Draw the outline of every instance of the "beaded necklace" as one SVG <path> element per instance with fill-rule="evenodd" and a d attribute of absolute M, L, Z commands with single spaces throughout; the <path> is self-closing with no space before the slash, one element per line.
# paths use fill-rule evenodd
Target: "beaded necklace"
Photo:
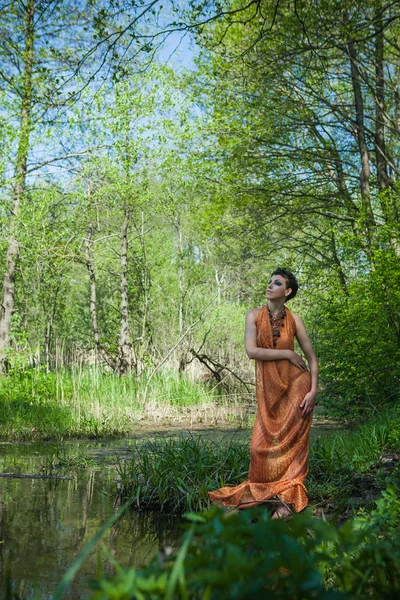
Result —
<path fill-rule="evenodd" d="M 286 312 L 285 307 L 276 315 L 272 314 L 268 306 L 267 305 L 268 309 L 269 317 L 272 329 L 273 337 L 273 343 L 274 349 L 277 345 L 277 341 L 280 336 L 280 328 L 284 328 L 284 320 L 286 316 Z"/>

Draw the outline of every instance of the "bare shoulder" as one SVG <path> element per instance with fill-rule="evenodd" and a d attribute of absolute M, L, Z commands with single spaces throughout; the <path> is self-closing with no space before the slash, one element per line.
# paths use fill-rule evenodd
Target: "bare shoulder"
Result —
<path fill-rule="evenodd" d="M 252 308 L 247 311 L 246 318 L 247 321 L 254 322 L 256 319 L 260 311 L 260 308 Z"/>
<path fill-rule="evenodd" d="M 307 334 L 305 326 L 303 321 L 300 316 L 294 313 L 292 313 L 296 326 L 296 337 L 303 336 L 303 337 L 308 335 Z"/>
<path fill-rule="evenodd" d="M 296 323 L 296 325 L 303 325 L 303 322 L 300 316 L 297 314 L 293 312 L 292 311 L 292 315 Z"/>

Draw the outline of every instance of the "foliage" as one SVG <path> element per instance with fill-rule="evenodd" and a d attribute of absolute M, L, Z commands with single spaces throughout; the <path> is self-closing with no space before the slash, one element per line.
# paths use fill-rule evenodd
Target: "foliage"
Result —
<path fill-rule="evenodd" d="M 105 355 L 117 362 L 124 351 L 142 381 L 168 357 L 168 367 L 181 374 L 196 365 L 225 385 L 232 376 L 250 383 L 253 370 L 242 347 L 244 314 L 250 306 L 264 304 L 266 276 L 278 263 L 298 272 L 302 289 L 292 308 L 303 316 L 321 360 L 322 400 L 336 416 L 356 418 L 398 402 L 399 274 L 398 90 L 395 75 L 399 70 L 397 43 L 399 27 L 393 7 L 362 1 L 355 12 L 351 2 L 319 2 L 317 10 L 309 10 L 305 2 L 263 0 L 249 5 L 238 0 L 225 0 L 216 4 L 192 2 L 184 10 L 174 5 L 172 29 L 190 26 L 201 49 L 192 72 L 178 73 L 156 61 L 149 65 L 154 49 L 154 5 L 142 9 L 125 3 L 114 11 L 108 3 L 81 3 L 71 0 L 49 12 L 36 5 L 32 90 L 32 122 L 25 160 L 18 160 L 24 58 L 25 5 L 8 4 L 3 15 L 5 36 L 0 52 L 4 65 L 3 113 L 0 212 L 1 248 L 12 286 L 3 288 L 14 302 L 12 322 L 7 318 L 2 327 L 5 359 L 12 370 L 36 363 L 55 371 L 65 365 L 88 363 Z M 14 183 L 12 171 L 19 161 L 27 165 L 20 209 L 12 209 Z M 5 259 L 9 234 L 17 243 L 15 263 Z M 128 221 L 126 263 L 122 261 L 121 238 L 125 216 Z M 123 278 L 127 297 L 121 310 Z M 175 17 L 180 12 L 185 21 L 178 26 Z M 94 303 L 97 311 L 97 333 L 94 329 Z M 195 29 L 205 14 L 207 23 Z"/>
<path fill-rule="evenodd" d="M 398 485 L 400 481 L 398 465 L 394 463 L 386 464 L 383 460 L 386 453 L 397 452 L 399 447 L 400 431 L 398 414 L 394 412 L 391 416 L 359 426 L 353 431 L 345 433 L 329 435 L 316 439 L 311 445 L 308 483 L 308 487 L 312 500 L 317 502 L 328 499 L 338 502 L 344 507 L 347 503 L 354 505 L 365 502 L 365 496 L 373 495 L 390 483 Z"/>
<path fill-rule="evenodd" d="M 322 398 L 336 415 L 356 417 L 398 402 L 399 365 L 399 212 L 398 173 L 391 170 L 389 156 L 398 154 L 398 134 L 383 124 L 382 107 L 391 123 L 397 110 L 389 69 L 399 70 L 399 56 L 390 51 L 399 26 L 389 26 L 384 5 L 361 2 L 353 12 L 348 2 L 318 4 L 318 11 L 310 10 L 306 3 L 262 1 L 262 6 L 232 1 L 228 5 L 246 18 L 214 22 L 196 35 L 203 49 L 197 61 L 198 69 L 191 77 L 191 88 L 203 106 L 206 136 L 202 152 L 192 159 L 205 179 L 216 181 L 203 212 L 218 246 L 219 258 L 225 262 L 243 265 L 235 280 L 251 290 L 253 303 L 259 298 L 264 279 L 260 274 L 273 263 L 283 263 L 299 273 L 302 288 L 297 306 L 311 331 L 322 367 Z M 366 36 L 359 36 L 361 26 Z"/>
<path fill-rule="evenodd" d="M 369 413 L 380 416 L 399 402 L 400 363 L 399 344 L 400 322 L 398 308 L 400 301 L 399 287 L 396 282 L 400 279 L 400 269 L 398 263 L 387 254 L 382 252 L 377 260 L 375 269 L 352 283 L 348 288 L 348 296 L 334 293 L 318 299 L 314 308 L 312 320 L 319 323 L 319 332 L 315 339 L 316 350 L 320 359 L 322 380 L 322 397 L 324 404 L 332 414 L 353 418 L 359 417 Z"/>
<path fill-rule="evenodd" d="M 370 416 L 376 417 L 399 405 L 399 118 L 399 23 L 396 4 L 320 0 L 311 10 L 307 2 L 284 0 L 189 2 L 184 10 L 173 3 L 171 22 L 162 34 L 157 26 L 168 18 L 155 3 L 104 2 L 6 3 L 2 10 L 0 208 L 3 295 L 0 329 L 1 356 L 0 411 L 1 434 L 15 439 L 75 435 L 95 436 L 129 432 L 139 418 L 155 419 L 163 406 L 177 419 L 188 406 L 210 406 L 222 398 L 184 376 L 195 363 L 224 384 L 229 373 L 248 383 L 252 371 L 242 346 L 243 315 L 250 306 L 263 303 L 266 276 L 278 263 L 297 271 L 303 287 L 292 308 L 303 314 L 321 362 L 321 398 L 332 414 L 354 420 Z M 380 423 L 352 436 L 317 442 L 310 456 L 310 489 L 316 499 L 353 491 L 360 475 L 378 487 L 399 477 L 399 469 L 386 473 L 380 463 L 382 452 L 398 447 L 400 434 L 397 428 Z M 213 469 L 212 449 L 176 446 L 177 459 L 167 447 L 150 449 L 166 455 L 163 474 L 136 454 L 141 471 L 121 466 L 126 482 L 143 506 L 158 504 L 180 512 L 185 504 L 199 506 L 206 500 L 201 468 L 187 474 L 194 487 L 185 487 L 179 479 L 186 459 L 206 458 Z M 157 47 L 174 31 L 194 31 L 201 50 L 195 71 L 178 78 L 168 67 L 148 68 Z M 119 378 L 89 365 L 102 357 L 120 358 L 122 348 L 129 350 L 136 377 Z M 376 596 L 375 581 L 381 577 L 383 594 L 388 576 L 376 571 L 371 552 L 356 568 L 373 574 L 365 586 L 355 577 L 360 589 Z M 244 454 L 227 453 L 232 470 L 221 475 L 226 482 L 243 476 Z M 183 587 L 178 564 L 166 590 L 172 596 L 176 582 Z M 125 265 L 121 240 L 125 217 L 129 222 Z M 338 588 L 353 594 L 353 580 L 347 573 Z M 376 557 L 387 562 L 386 548 L 379 546 Z M 209 470 L 205 477 L 218 478 L 218 472 Z"/>
<path fill-rule="evenodd" d="M 153 598 L 263 598 L 267 595 L 272 598 L 364 598 L 368 596 L 376 598 L 393 598 L 400 590 L 400 502 L 395 488 L 389 487 L 382 495 L 371 515 L 364 514 L 336 528 L 334 524 L 313 518 L 307 510 L 287 522 L 269 519 L 268 512 L 261 508 L 227 513 L 215 507 L 206 512 L 187 515 L 192 524 L 188 526 L 179 551 L 172 557 L 164 559 L 157 555 L 148 567 L 141 569 L 124 569 L 116 565 L 117 574 L 110 578 L 99 578 L 92 583 L 92 600 L 121 600 Z"/>

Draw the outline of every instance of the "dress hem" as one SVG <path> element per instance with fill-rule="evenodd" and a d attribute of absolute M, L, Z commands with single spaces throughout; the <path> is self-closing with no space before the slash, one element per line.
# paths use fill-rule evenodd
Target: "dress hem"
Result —
<path fill-rule="evenodd" d="M 286 485 L 272 486 L 266 483 L 257 483 L 246 481 L 239 485 L 231 487 L 227 486 L 214 491 L 207 492 L 212 502 L 231 509 L 258 506 L 267 503 L 277 496 L 281 502 L 289 505 L 293 505 L 295 512 L 301 512 L 308 504 L 308 499 L 304 484 L 300 481 L 296 482 L 292 481 Z"/>

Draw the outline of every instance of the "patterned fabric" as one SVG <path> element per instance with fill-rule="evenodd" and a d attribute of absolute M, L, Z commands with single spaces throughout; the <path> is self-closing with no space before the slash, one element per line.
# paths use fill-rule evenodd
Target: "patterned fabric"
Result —
<path fill-rule="evenodd" d="M 250 449 L 251 458 L 248 480 L 236 486 L 228 486 L 208 493 L 212 502 L 221 504 L 228 507 L 245 507 L 258 505 L 267 502 L 276 496 L 287 504 L 292 504 L 297 512 L 305 508 L 308 500 L 304 483 L 308 470 L 309 436 L 312 414 L 304 418 L 301 413 L 300 404 L 311 387 L 311 376 L 309 371 L 303 371 L 287 360 L 256 361 L 256 395 L 258 408 L 252 435 Z M 257 347 L 273 349 L 273 337 L 267 305 L 260 309 L 256 320 L 257 336 Z M 296 325 L 291 311 L 286 308 L 286 318 L 278 339 L 276 349 L 294 349 L 294 340 Z"/>

